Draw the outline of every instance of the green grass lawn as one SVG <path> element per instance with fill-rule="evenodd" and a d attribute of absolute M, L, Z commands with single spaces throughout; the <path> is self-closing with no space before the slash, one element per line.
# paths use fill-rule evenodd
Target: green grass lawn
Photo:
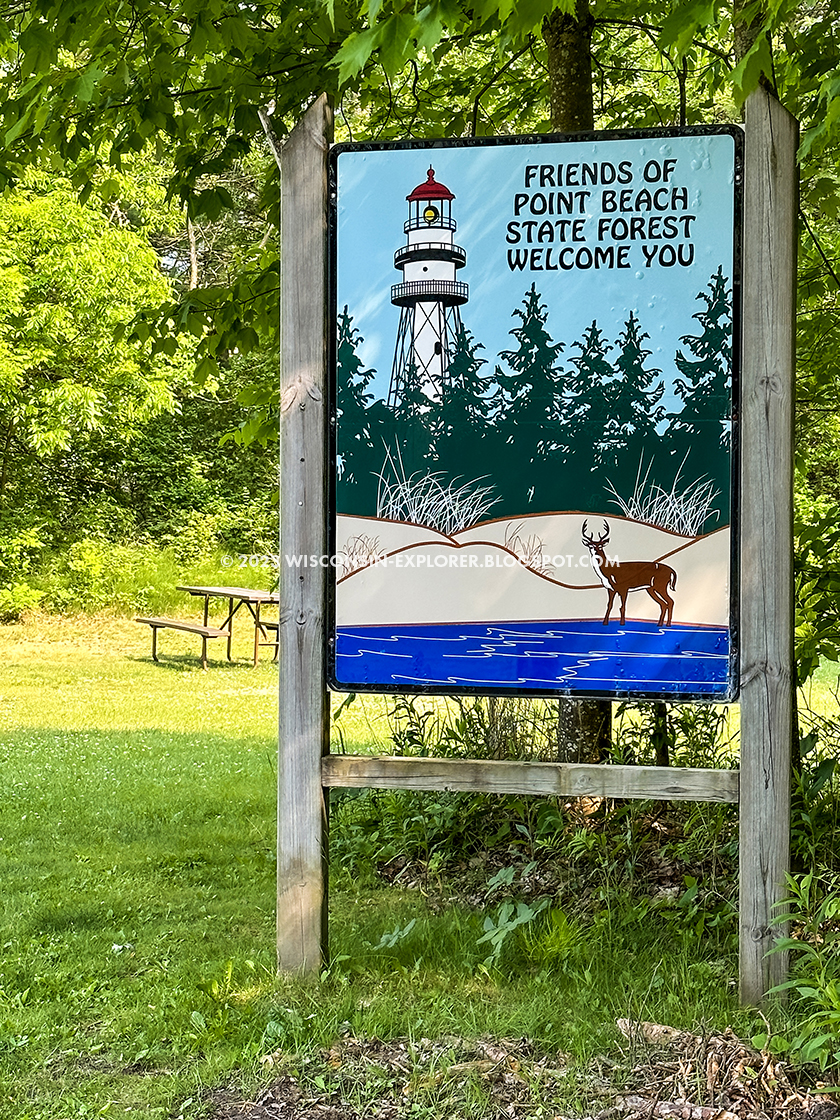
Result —
<path fill-rule="evenodd" d="M 568 1052 L 576 1069 L 617 1047 L 616 1016 L 652 1019 L 680 1026 L 752 1029 L 756 1017 L 736 1010 L 733 924 L 710 928 L 700 941 L 685 914 L 661 916 L 642 906 L 600 907 L 590 926 L 553 944 L 551 931 L 487 967 L 487 945 L 478 944 L 486 914 L 410 891 L 368 885 L 335 867 L 330 911 L 332 964 L 317 982 L 299 983 L 277 978 L 274 971 L 276 666 L 249 666 L 246 628 L 240 628 L 237 664 L 228 665 L 212 642 L 210 671 L 198 666 L 198 638 L 172 633 L 161 635 L 162 665 L 151 663 L 149 629 L 123 619 L 91 619 L 42 619 L 0 629 L 0 852 L 3 874 L 0 974 L 0 1120 L 66 1120 L 97 1116 L 194 1117 L 207 1109 L 207 1089 L 226 1083 L 245 1087 L 272 1075 L 259 1058 L 279 1049 L 295 1061 L 349 1032 L 384 1037 L 529 1036 L 546 1048 Z M 386 750 L 385 701 L 368 697 L 342 716 L 344 750 Z M 586 1099 L 575 1076 L 566 1087 L 569 1106 Z M 435 1116 L 418 1098 L 412 1117 Z M 483 1116 L 481 1101 L 458 1115 Z"/>

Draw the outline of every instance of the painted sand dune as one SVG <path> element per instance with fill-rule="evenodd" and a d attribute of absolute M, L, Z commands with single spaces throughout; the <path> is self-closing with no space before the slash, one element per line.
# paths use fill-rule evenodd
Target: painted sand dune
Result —
<path fill-rule="evenodd" d="M 336 626 L 341 627 L 497 622 L 509 622 L 602 619 L 608 599 L 590 564 L 588 551 L 581 544 L 581 525 L 586 515 L 576 512 L 488 522 L 449 537 L 419 526 L 367 518 L 337 518 L 337 551 L 359 554 L 358 540 L 377 543 L 369 558 L 339 580 L 336 598 Z M 629 520 L 610 517 L 609 555 L 622 560 L 664 560 L 677 574 L 673 623 L 727 627 L 729 619 L 729 529 L 724 529 L 693 540 Z M 644 591 L 633 591 L 627 601 L 627 620 L 657 622 L 660 609 Z M 618 619 L 618 603 L 614 604 L 613 619 Z"/>

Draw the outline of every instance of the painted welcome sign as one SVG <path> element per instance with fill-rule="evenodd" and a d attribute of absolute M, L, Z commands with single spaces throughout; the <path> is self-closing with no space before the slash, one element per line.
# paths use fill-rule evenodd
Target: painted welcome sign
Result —
<path fill-rule="evenodd" d="M 335 437 L 332 482 L 334 586 L 330 663 L 331 683 L 341 689 L 725 699 L 735 697 L 736 627 L 733 535 L 738 232 L 741 143 L 736 127 L 487 142 L 339 146 L 333 151 L 332 278 Z"/>

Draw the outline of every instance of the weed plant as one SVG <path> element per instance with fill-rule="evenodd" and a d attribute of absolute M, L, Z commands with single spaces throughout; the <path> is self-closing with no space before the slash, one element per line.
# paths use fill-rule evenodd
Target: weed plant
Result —
<path fill-rule="evenodd" d="M 790 955 L 790 978 L 775 991 L 789 1000 L 788 1011 L 775 1019 L 775 1032 L 760 1032 L 754 1040 L 797 1064 L 814 1064 L 823 1076 L 840 1074 L 840 846 L 837 841 L 840 818 L 840 783 L 837 771 L 837 757 L 840 750 L 840 722 L 806 701 L 798 708 L 802 733 L 798 741 L 792 779 L 791 816 L 791 860 L 793 871 L 788 877 L 788 894 L 775 919 L 780 931 L 774 951 Z"/>
<path fill-rule="evenodd" d="M 718 944 L 722 953 L 734 952 L 737 848 L 737 821 L 732 808 L 703 804 L 673 806 L 601 802 L 593 805 L 471 795 L 369 793 L 338 803 L 334 847 L 339 860 L 351 871 L 434 888 L 435 881 L 481 910 L 485 964 L 499 966 L 511 952 L 524 951 L 531 961 L 544 961 L 549 947 L 566 961 L 603 925 L 655 918 L 678 946 Z M 754 1040 L 797 1064 L 816 1065 L 824 1076 L 840 1070 L 840 849 L 836 839 L 840 821 L 839 728 L 836 696 L 823 687 L 803 698 L 793 777 L 791 842 L 793 870 L 787 902 L 780 908 L 777 950 L 791 953 L 792 978 L 777 993 L 790 998 L 788 1011 L 778 1004 L 771 1015 L 772 1029 L 758 1032 Z M 391 709 L 393 748 L 399 753 L 499 757 L 550 757 L 554 745 L 551 707 L 538 702 L 513 711 L 508 701 L 472 701 L 442 706 L 403 697 Z M 612 760 L 624 763 L 657 764 L 663 733 L 669 765 L 737 766 L 737 737 L 725 710 L 712 707 L 621 705 L 616 708 Z M 517 735 L 493 732 L 506 725 L 528 729 L 523 750 Z M 560 865 L 563 876 L 547 870 Z"/>
<path fill-rule="evenodd" d="M 483 911 L 481 944 L 489 946 L 488 963 L 498 964 L 508 947 L 548 922 L 550 936 L 557 936 L 557 921 L 588 924 L 601 921 L 605 912 L 642 909 L 659 920 L 679 942 L 697 941 L 714 929 L 723 946 L 734 947 L 735 917 L 736 816 L 732 807 L 703 804 L 682 806 L 589 799 L 568 802 L 492 795 L 369 790 L 334 793 L 331 846 L 334 860 L 354 878 L 372 885 L 377 880 L 422 886 L 426 892 L 453 895 Z M 416 697 L 398 697 L 390 712 L 392 747 L 398 754 L 536 758 L 557 757 L 556 714 L 551 704 L 540 701 L 474 699 L 443 704 Z M 673 711 L 664 723 L 673 765 L 734 765 L 736 760 L 725 711 L 707 707 Z M 618 707 L 614 750 L 617 760 L 653 763 L 652 726 L 657 716 L 652 705 Z"/>
<path fill-rule="evenodd" d="M 85 508 L 77 508 L 70 525 L 19 529 L 0 517 L 0 623 L 17 622 L 25 613 L 38 609 L 53 613 L 113 611 L 163 614 L 179 604 L 176 584 L 244 585 L 269 589 L 276 584 L 276 511 L 253 499 L 233 511 L 220 507 L 215 511 L 179 510 L 157 537 L 140 530 L 126 512 L 102 497 Z"/>
<path fill-rule="evenodd" d="M 46 611 L 60 613 L 112 611 L 118 613 L 164 614 L 188 615 L 194 612 L 195 604 L 175 588 L 180 584 L 220 586 L 236 585 L 270 589 L 276 582 L 273 568 L 264 565 L 241 567 L 237 557 L 219 550 L 185 559 L 172 547 L 161 548 L 147 544 L 124 544 L 90 539 L 75 543 L 64 550 L 44 559 L 42 568 L 33 574 L 31 581 L 37 592 L 37 604 Z"/>
<path fill-rule="evenodd" d="M 536 760 L 556 760 L 558 749 L 556 708 L 548 701 L 506 697 L 450 697 L 433 700 L 423 696 L 399 695 L 394 697 L 388 715 L 390 731 L 390 752 L 398 755 L 458 757 L 488 759 L 514 758 Z"/>

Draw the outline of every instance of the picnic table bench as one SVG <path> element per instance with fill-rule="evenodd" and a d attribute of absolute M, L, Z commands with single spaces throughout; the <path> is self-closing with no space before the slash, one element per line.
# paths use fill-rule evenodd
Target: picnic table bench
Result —
<path fill-rule="evenodd" d="M 253 664 L 257 664 L 260 646 L 274 647 L 276 660 L 278 645 L 277 638 L 269 638 L 269 631 L 278 632 L 280 623 L 260 617 L 261 606 L 279 604 L 279 594 L 252 588 L 180 585 L 176 589 L 203 600 L 203 622 L 151 617 L 137 617 L 136 621 L 149 625 L 152 629 L 152 658 L 157 662 L 157 630 L 169 628 L 199 634 L 202 638 L 202 668 L 207 669 L 207 642 L 208 638 L 227 637 L 227 659 L 232 660 L 231 644 L 233 616 L 244 606 L 250 614 L 254 627 Z M 211 598 L 228 599 L 226 616 L 217 627 L 209 624 L 209 606 Z"/>
<path fill-rule="evenodd" d="M 202 650 L 201 661 L 203 669 L 207 670 L 207 639 L 212 638 L 229 636 L 230 631 L 205 624 L 190 621 L 153 617 L 137 617 L 135 621 L 149 625 L 152 630 L 152 659 L 158 663 L 157 648 L 157 630 L 166 628 L 199 634 L 202 638 Z"/>

